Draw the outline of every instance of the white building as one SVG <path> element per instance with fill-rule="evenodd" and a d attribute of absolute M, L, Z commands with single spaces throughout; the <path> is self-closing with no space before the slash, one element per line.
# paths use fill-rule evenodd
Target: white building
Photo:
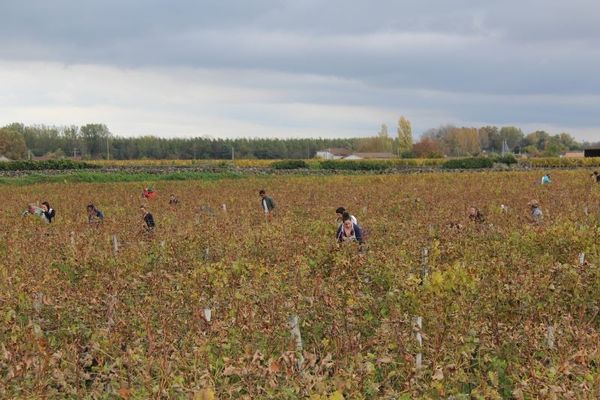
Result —
<path fill-rule="evenodd" d="M 333 160 L 345 158 L 351 154 L 350 150 L 342 148 L 329 148 L 319 151 L 317 151 L 315 157 L 327 160 Z"/>

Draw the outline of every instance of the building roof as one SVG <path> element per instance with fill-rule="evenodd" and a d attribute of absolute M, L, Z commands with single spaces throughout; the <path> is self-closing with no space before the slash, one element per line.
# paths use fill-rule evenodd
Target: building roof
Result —
<path fill-rule="evenodd" d="M 328 152 L 336 156 L 347 156 L 351 154 L 352 154 L 351 150 L 344 148 L 328 148 L 320 151 L 324 152 Z"/>

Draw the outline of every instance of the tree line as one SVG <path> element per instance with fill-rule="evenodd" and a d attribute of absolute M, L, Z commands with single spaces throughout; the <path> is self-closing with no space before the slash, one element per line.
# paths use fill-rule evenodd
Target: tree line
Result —
<path fill-rule="evenodd" d="M 525 135 L 519 128 L 511 126 L 503 127 L 488 126 L 480 127 L 457 127 L 449 125 L 427 130 L 417 143 L 413 143 L 411 122 L 401 116 L 394 135 L 389 134 L 387 125 L 383 124 L 378 132 L 371 137 L 338 139 L 313 138 L 295 139 L 254 138 L 223 139 L 203 137 L 185 138 L 162 138 L 153 136 L 133 137 L 114 136 L 105 124 L 88 124 L 81 126 L 51 126 L 39 125 L 27 126 L 18 122 L 0 128 L 0 155 L 11 159 L 80 157 L 84 159 L 206 159 L 296 159 L 313 158 L 317 151 L 329 148 L 344 148 L 358 152 L 387 152 L 399 157 L 416 157 L 427 158 L 449 156 L 466 156 L 507 151 L 536 155 L 553 156 L 568 150 L 578 150 L 593 144 L 577 142 L 569 133 L 551 134 L 540 130 Z"/>

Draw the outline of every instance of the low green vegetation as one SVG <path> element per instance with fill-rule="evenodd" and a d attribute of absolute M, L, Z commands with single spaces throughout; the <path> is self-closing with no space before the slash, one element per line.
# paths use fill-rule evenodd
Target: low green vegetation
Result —
<path fill-rule="evenodd" d="M 18 161 L 0 162 L 0 171 L 17 171 L 40 170 L 75 170 L 99 168 L 99 166 L 90 163 L 65 159 L 55 159 L 57 160 L 36 161 L 22 160 Z"/>

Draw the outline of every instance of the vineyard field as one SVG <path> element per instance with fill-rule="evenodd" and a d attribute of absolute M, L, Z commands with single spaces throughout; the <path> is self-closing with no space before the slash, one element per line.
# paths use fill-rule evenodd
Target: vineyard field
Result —
<path fill-rule="evenodd" d="M 359 399 L 600 399 L 600 185 L 593 183 L 587 170 L 552 171 L 552 184 L 540 185 L 541 172 L 495 172 L 429 173 L 396 175 L 254 176 L 214 180 L 99 183 L 58 183 L 0 187 L 0 398 L 13 399 Z M 365 246 L 335 243 L 336 209 L 341 205 L 357 217 L 366 234 Z M 29 203 L 48 200 L 57 213 L 50 225 L 35 216 L 20 216 Z M 258 190 L 265 188 L 277 204 L 270 221 L 262 213 Z M 86 205 L 93 202 L 106 216 L 100 227 L 87 224 Z M 142 228 L 142 203 L 155 216 L 156 230 L 148 235 Z M 539 224 L 530 222 L 528 201 L 538 199 L 545 216 Z M 469 221 L 468 206 L 478 206 L 486 220 L 482 223 Z M 159 196 L 148 201 L 140 197 L 144 185 L 153 185 Z M 168 204 L 171 192 L 180 200 L 175 208 Z"/>

